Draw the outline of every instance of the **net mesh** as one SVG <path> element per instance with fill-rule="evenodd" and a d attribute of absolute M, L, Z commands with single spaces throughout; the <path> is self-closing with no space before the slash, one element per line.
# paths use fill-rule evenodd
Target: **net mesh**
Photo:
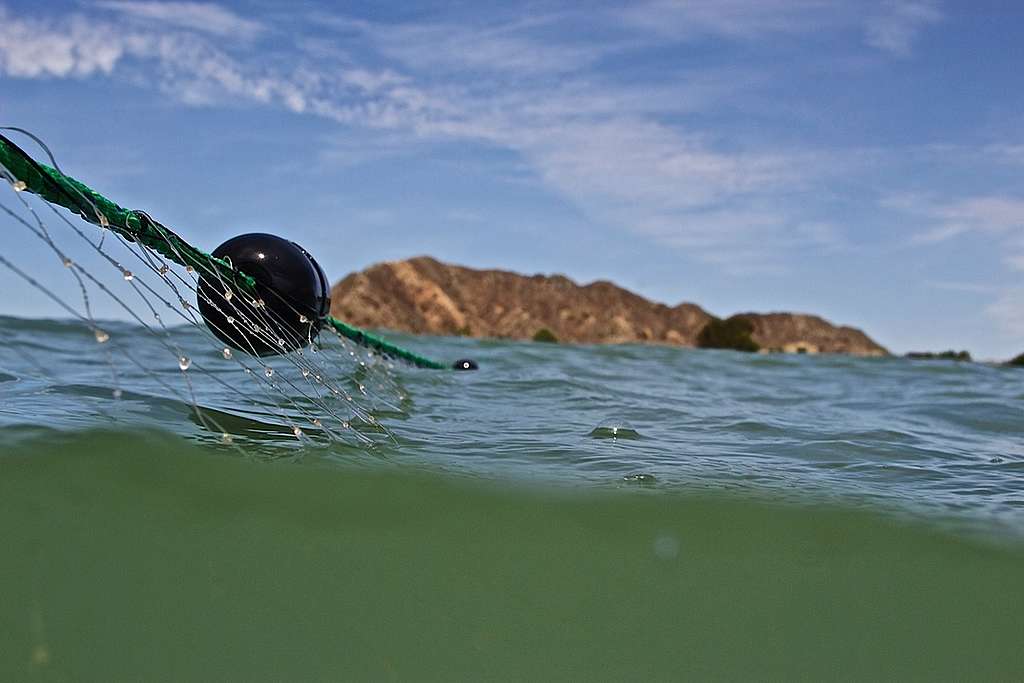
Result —
<path fill-rule="evenodd" d="M 204 435 L 236 447 L 267 435 L 291 434 L 299 445 L 341 443 L 365 447 L 395 438 L 380 422 L 381 415 L 401 414 L 408 399 L 395 371 L 395 360 L 426 368 L 449 368 L 334 318 L 324 320 L 319 336 L 301 340 L 287 338 L 296 328 L 280 318 L 280 308 L 266 305 L 253 277 L 195 247 L 142 211 L 125 209 L 62 172 L 44 145 L 26 132 L 45 151 L 53 165 L 40 164 L 7 137 L 0 133 L 0 174 L 13 193 L 0 202 L 0 213 L 15 229 L 24 230 L 63 274 L 65 288 L 54 286 L 61 273 L 41 275 L 0 249 L 0 265 L 52 302 L 61 313 L 87 329 L 100 352 L 113 403 L 97 402 L 96 412 L 115 420 L 122 411 L 117 403 L 134 393 L 158 387 L 171 399 L 191 407 L 190 414 Z M 264 357 L 225 346 L 202 319 L 195 303 L 199 299 L 225 314 L 225 322 L 258 343 L 295 351 Z M 96 318 L 95 303 L 99 300 L 135 325 L 120 332 L 120 326 Z M 25 351 L 26 363 L 46 375 L 49 362 Z M 138 344 L 138 335 L 145 335 L 147 344 Z"/>

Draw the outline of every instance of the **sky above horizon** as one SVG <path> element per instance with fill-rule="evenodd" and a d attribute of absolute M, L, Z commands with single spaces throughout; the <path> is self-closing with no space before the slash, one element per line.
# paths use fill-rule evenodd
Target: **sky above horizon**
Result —
<path fill-rule="evenodd" d="M 604 278 L 668 305 L 694 301 L 719 317 L 748 310 L 809 312 L 862 329 L 892 351 L 968 349 L 978 358 L 1005 359 L 1024 351 L 1024 94 L 1019 84 L 1024 60 L 1024 5 L 913 0 L 642 0 L 632 3 L 508 2 L 498 8 L 474 2 L 293 2 L 209 3 L 114 0 L 0 1 L 0 124 L 25 127 L 48 143 L 64 170 L 125 205 L 143 209 L 207 250 L 240 232 L 269 231 L 294 239 L 315 255 L 333 281 L 376 262 L 425 254 L 467 266 L 565 274 L 582 283 Z M 37 299 L 8 277 L 0 314 L 32 315 Z"/>

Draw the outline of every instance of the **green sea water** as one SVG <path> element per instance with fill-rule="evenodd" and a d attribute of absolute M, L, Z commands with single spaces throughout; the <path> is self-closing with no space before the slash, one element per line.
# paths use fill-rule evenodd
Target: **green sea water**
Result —
<path fill-rule="evenodd" d="M 476 374 L 396 369 L 381 379 L 401 399 L 375 412 L 392 436 L 376 446 L 306 446 L 255 406 L 197 380 L 195 401 L 230 427 L 240 448 L 227 447 L 153 378 L 181 382 L 181 371 L 128 324 L 109 324 L 112 340 L 129 340 L 147 371 L 122 367 L 114 382 L 106 356 L 79 324 L 0 317 L 0 582 L 0 680 L 663 680 L 698 679 L 1013 680 L 1024 676 L 1024 541 L 1024 371 L 984 365 L 834 357 L 762 356 L 634 346 L 589 347 L 393 336 L 436 358 L 474 357 L 482 367 Z"/>

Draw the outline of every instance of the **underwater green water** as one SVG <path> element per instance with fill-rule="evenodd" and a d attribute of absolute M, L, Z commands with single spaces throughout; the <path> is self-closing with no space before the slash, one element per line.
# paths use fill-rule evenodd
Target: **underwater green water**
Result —
<path fill-rule="evenodd" d="M 891 679 L 1008 680 L 1024 676 L 1024 543 L 1024 370 L 884 359 L 758 356 L 644 347 L 573 347 L 459 339 L 393 338 L 439 358 L 474 357 L 482 367 L 476 374 L 397 369 L 374 380 L 400 404 L 375 411 L 392 436 L 373 447 L 304 445 L 255 405 L 231 407 L 232 395 L 196 379 L 196 402 L 219 416 L 241 448 L 227 447 L 153 378 L 180 383 L 182 372 L 127 325 L 110 325 L 113 339 L 129 339 L 147 371 L 123 367 L 114 383 L 108 360 L 79 325 L 1 318 L 0 328 L 0 568 L 0 680 L 112 680 Z"/>
<path fill-rule="evenodd" d="M 866 513 L 804 509 L 718 497 L 642 496 L 621 492 L 543 492 L 404 474 L 262 463 L 219 456 L 165 437 L 94 434 L 24 446 L 4 455 L 0 485 L 0 532 L 6 545 L 0 576 L 5 588 L 0 631 L 5 634 L 0 676 L 6 680 L 662 679 L 707 678 L 1010 679 L 1024 673 L 1024 652 L 1020 647 L 1024 559 L 1020 550 L 986 545 Z"/>

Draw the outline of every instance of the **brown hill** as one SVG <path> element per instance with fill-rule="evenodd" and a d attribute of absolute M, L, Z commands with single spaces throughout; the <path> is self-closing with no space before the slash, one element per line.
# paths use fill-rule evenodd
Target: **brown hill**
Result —
<path fill-rule="evenodd" d="M 377 264 L 361 272 L 350 274 L 332 288 L 332 314 L 354 325 L 430 334 L 529 339 L 542 329 L 548 329 L 561 341 L 584 343 L 614 343 L 643 342 L 695 346 L 699 332 L 714 317 L 695 304 L 685 303 L 672 307 L 649 300 L 604 280 L 581 286 L 564 276 L 524 275 L 498 270 L 479 270 L 445 264 L 429 257 L 419 257 L 407 260 Z M 800 344 L 807 352 L 835 352 L 874 355 L 887 353 L 860 331 L 845 327 L 837 328 L 814 316 L 787 314 L 744 314 L 755 326 L 753 338 L 764 348 L 795 351 Z"/>
<path fill-rule="evenodd" d="M 751 337 L 761 348 L 770 351 L 806 353 L 840 353 L 856 355 L 877 356 L 888 355 L 888 351 L 871 339 L 861 330 L 846 326 L 835 326 L 818 316 L 812 315 L 776 312 L 767 314 L 743 313 L 734 317 L 749 320 L 753 326 Z"/>

